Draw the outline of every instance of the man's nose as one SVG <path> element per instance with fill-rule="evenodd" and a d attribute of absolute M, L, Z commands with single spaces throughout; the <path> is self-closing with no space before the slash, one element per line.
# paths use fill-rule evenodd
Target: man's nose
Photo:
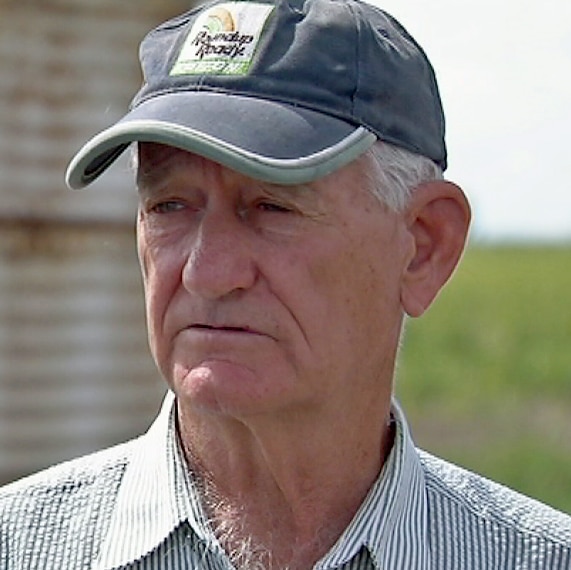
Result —
<path fill-rule="evenodd" d="M 182 277 L 184 287 L 190 292 L 208 299 L 218 299 L 238 290 L 246 290 L 255 284 L 257 274 L 254 247 L 247 228 L 240 216 L 230 211 L 224 212 L 205 212 L 201 220 L 198 230 L 192 237 Z"/>

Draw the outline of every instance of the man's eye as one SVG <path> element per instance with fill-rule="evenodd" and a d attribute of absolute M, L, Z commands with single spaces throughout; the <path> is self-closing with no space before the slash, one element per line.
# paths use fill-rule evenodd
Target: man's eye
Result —
<path fill-rule="evenodd" d="M 185 208 L 182 202 L 174 200 L 168 200 L 156 204 L 151 207 L 151 212 L 159 214 L 164 214 L 176 212 L 180 211 Z"/>
<path fill-rule="evenodd" d="M 257 204 L 257 208 L 265 212 L 276 213 L 291 213 L 292 209 L 282 204 L 277 203 L 273 202 L 264 201 Z"/>

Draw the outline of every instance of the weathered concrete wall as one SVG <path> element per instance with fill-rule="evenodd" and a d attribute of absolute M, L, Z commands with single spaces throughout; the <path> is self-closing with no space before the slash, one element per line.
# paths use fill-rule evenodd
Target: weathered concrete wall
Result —
<path fill-rule="evenodd" d="M 136 56 L 139 40 L 155 24 L 190 7 L 190 2 L 130 0 L 121 2 L 106 0 L 0 0 L 0 484 L 52 463 L 121 441 L 145 429 L 157 410 L 164 387 L 148 355 L 140 281 L 133 234 L 136 199 L 126 159 L 109 171 L 92 189 L 75 193 L 64 188 L 63 174 L 70 157 L 84 141 L 122 115 L 141 80 Z"/>

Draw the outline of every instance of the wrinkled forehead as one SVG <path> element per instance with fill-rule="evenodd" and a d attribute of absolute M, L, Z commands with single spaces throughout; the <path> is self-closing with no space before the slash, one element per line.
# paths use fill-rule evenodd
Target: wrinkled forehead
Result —
<path fill-rule="evenodd" d="M 336 186 L 340 183 L 350 187 L 369 185 L 371 178 L 371 158 L 365 154 L 335 172 L 316 181 L 304 184 L 286 185 L 266 182 L 254 179 L 214 162 L 209 159 L 193 153 L 174 147 L 157 143 L 143 142 L 136 147 L 136 180 L 139 191 L 148 191 L 165 185 L 169 179 L 182 169 L 197 172 L 203 170 L 209 165 L 216 164 L 219 170 L 235 180 L 241 180 L 248 181 L 249 186 L 262 187 L 281 193 L 297 194 L 326 187 Z M 351 188 L 345 188 L 345 191 L 351 191 Z"/>
<path fill-rule="evenodd" d="M 140 193 L 149 193 L 167 186 L 171 180 L 181 173 L 187 176 L 189 172 L 196 175 L 200 172 L 204 172 L 209 166 L 215 165 L 220 172 L 227 171 L 227 176 L 231 173 L 234 177 L 241 176 L 208 159 L 196 154 L 174 147 L 161 144 L 144 142 L 146 143 L 138 143 L 137 152 L 136 183 Z"/>
<path fill-rule="evenodd" d="M 135 148 L 136 158 L 136 178 L 138 188 L 155 184 L 170 170 L 181 164 L 196 164 L 200 159 L 199 157 L 190 153 L 171 146 L 156 143 L 146 142 L 143 143 L 139 142 Z"/>

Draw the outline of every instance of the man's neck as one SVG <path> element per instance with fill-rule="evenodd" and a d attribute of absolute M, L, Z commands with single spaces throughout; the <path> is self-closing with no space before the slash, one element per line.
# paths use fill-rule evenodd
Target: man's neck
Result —
<path fill-rule="evenodd" d="M 351 521 L 379 473 L 392 445 L 388 408 L 379 413 L 374 427 L 350 423 L 339 417 L 339 433 L 319 429 L 319 425 L 333 425 L 325 422 L 311 426 L 304 425 L 269 426 L 259 422 L 246 423 L 217 418 L 197 416 L 179 408 L 179 429 L 187 460 L 198 482 L 204 509 L 214 532 L 237 568 L 294 569 L 310 568 L 327 553 Z"/>

